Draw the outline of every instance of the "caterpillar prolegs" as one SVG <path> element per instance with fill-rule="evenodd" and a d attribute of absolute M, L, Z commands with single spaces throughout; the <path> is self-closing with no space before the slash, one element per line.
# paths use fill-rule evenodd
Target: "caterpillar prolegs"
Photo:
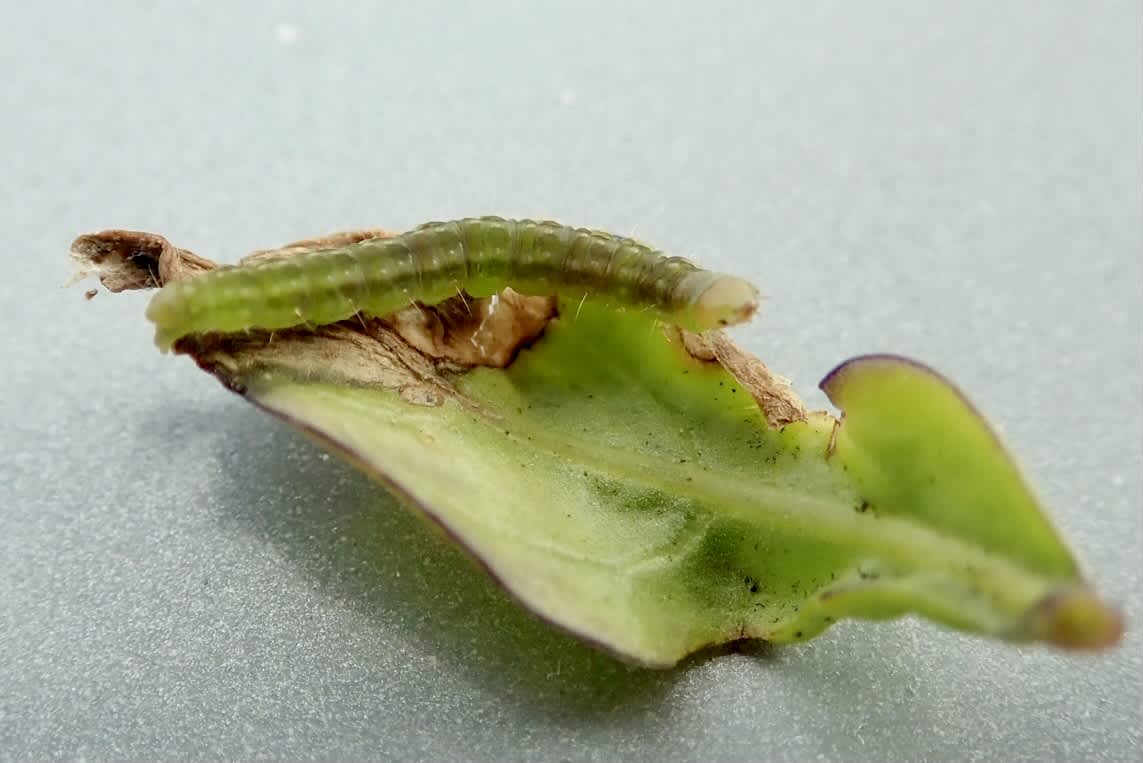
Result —
<path fill-rule="evenodd" d="M 348 319 L 360 313 L 382 317 L 418 301 L 431 305 L 463 291 L 476 297 L 489 296 L 509 287 L 526 295 L 555 296 L 572 303 L 588 297 L 615 306 L 651 311 L 662 320 L 696 332 L 746 321 L 758 307 L 758 289 L 740 278 L 703 270 L 684 258 L 668 256 L 634 240 L 552 222 L 482 217 L 446 222 L 430 222 L 395 237 L 370 239 L 346 246 L 243 266 L 224 267 L 164 286 L 151 301 L 146 315 L 156 326 L 155 343 L 164 350 L 185 335 L 210 332 L 231 333 L 252 329 L 277 330 L 306 324 L 319 325 Z"/>

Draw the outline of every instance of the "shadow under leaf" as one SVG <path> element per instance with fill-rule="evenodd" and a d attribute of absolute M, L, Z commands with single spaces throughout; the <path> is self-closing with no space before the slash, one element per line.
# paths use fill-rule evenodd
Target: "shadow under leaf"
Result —
<path fill-rule="evenodd" d="M 313 579 L 324 593 L 355 608 L 379 628 L 434 655 L 441 670 L 467 673 L 470 680 L 506 698 L 557 713 L 609 714 L 618 707 L 651 705 L 668 692 L 680 670 L 656 671 L 629 666 L 535 618 L 503 591 L 436 527 L 399 503 L 381 486 L 288 427 L 250 408 L 235 415 L 210 418 L 211 438 L 259 446 L 238 448 L 228 454 L 215 494 L 226 513 L 218 521 L 272 544 L 280 554 Z M 187 424 L 203 412 L 165 408 L 161 414 L 168 425 L 172 417 Z M 182 433 L 193 436 L 195 425 L 186 425 Z M 708 660 L 715 652 L 695 657 Z"/>

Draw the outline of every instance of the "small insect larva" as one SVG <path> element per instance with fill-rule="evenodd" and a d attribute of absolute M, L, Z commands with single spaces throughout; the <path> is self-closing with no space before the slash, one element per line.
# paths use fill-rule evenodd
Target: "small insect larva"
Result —
<path fill-rule="evenodd" d="M 341 247 L 245 266 L 225 267 L 165 286 L 152 299 L 146 315 L 156 326 L 156 344 L 165 350 L 182 336 L 210 332 L 232 333 L 252 329 L 272 330 L 337 322 L 361 313 L 383 317 L 416 301 L 432 305 L 464 291 L 478 297 L 493 295 L 508 287 L 527 295 L 556 296 L 575 303 L 586 297 L 613 305 L 651 311 L 662 320 L 696 332 L 739 323 L 751 317 L 758 307 L 758 289 L 743 279 L 703 270 L 681 257 L 670 257 L 634 240 L 550 222 L 483 217 L 447 222 L 430 222 L 395 237 L 371 239 Z"/>

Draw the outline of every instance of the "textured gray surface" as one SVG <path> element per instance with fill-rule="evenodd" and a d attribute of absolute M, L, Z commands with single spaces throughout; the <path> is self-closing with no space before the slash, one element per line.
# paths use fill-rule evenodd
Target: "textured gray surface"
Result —
<path fill-rule="evenodd" d="M 663 759 L 884 760 L 1137 760 L 1140 752 L 1141 513 L 1143 485 L 1141 358 L 1141 16 L 1138 2 L 744 3 L 699 11 L 699 3 L 502 3 L 478 14 L 453 3 L 335 3 L 198 4 L 29 2 L 6 9 L 0 31 L 3 168 L 5 366 L 0 397 L 0 758 L 274 757 L 562 760 Z M 153 230 L 217 260 L 315 233 L 478 213 L 540 215 L 627 232 L 758 280 L 771 296 L 762 317 L 735 335 L 821 406 L 814 384 L 837 360 L 885 349 L 921 357 L 958 380 L 999 426 L 1104 591 L 1126 604 L 1133 630 L 1115 654 L 1084 658 L 995 645 L 918 623 L 848 624 L 770 659 L 720 656 L 666 674 L 630 671 L 528 619 L 441 542 L 356 473 L 255 411 L 191 366 L 153 351 L 140 293 L 83 301 L 79 289 L 61 290 L 71 236 L 107 226 Z"/>

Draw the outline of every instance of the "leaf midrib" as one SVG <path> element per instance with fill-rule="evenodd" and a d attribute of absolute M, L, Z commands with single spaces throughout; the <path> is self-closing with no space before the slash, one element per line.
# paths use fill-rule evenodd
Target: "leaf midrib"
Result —
<path fill-rule="evenodd" d="M 874 557 L 925 571 L 938 570 L 956 579 L 967 580 L 1006 605 L 1023 608 L 1046 592 L 1052 581 L 990 551 L 959 538 L 944 535 L 898 514 L 890 515 L 855 512 L 852 500 L 805 494 L 760 478 L 757 474 L 733 472 L 735 479 L 699 468 L 695 463 L 673 464 L 667 471 L 662 460 L 635 449 L 621 449 L 596 443 L 582 444 L 573 438 L 557 435 L 521 416 L 511 416 L 512 436 L 523 447 L 543 450 L 555 458 L 573 461 L 617 480 L 683 496 L 710 510 L 717 506 L 727 515 L 756 526 L 776 527 L 842 546 L 856 547 Z"/>

